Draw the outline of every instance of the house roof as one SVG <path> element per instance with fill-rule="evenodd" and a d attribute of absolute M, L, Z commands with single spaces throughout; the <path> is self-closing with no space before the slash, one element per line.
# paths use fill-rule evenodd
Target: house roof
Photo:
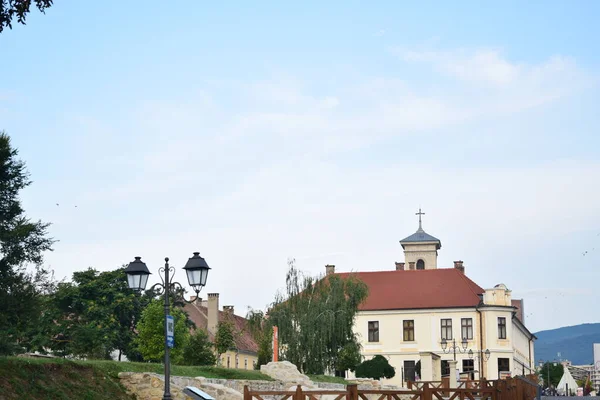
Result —
<path fill-rule="evenodd" d="M 401 240 L 400 243 L 404 249 L 405 244 L 425 242 L 437 243 L 437 249 L 441 249 L 441 241 L 438 239 L 427 233 L 420 227 L 417 231 L 411 235 Z"/>
<path fill-rule="evenodd" d="M 248 321 L 242 317 L 226 311 L 219 311 L 219 321 L 228 321 L 232 323 L 234 328 L 235 344 L 238 351 L 246 352 L 255 354 L 258 350 L 258 346 L 247 328 Z M 208 332 L 209 339 L 212 343 L 214 340 L 214 335 L 208 329 L 208 308 L 197 303 L 185 304 L 184 310 L 188 313 L 189 317 L 195 324 L 197 328 L 202 329 Z"/>
<path fill-rule="evenodd" d="M 348 273 L 335 273 L 340 277 L 356 276 L 369 287 L 369 294 L 367 300 L 358 308 L 363 311 L 403 309 L 417 309 L 467 307 L 476 307 L 480 301 L 479 295 L 486 292 L 462 272 L 454 268 L 445 269 L 417 270 L 402 270 Z"/>

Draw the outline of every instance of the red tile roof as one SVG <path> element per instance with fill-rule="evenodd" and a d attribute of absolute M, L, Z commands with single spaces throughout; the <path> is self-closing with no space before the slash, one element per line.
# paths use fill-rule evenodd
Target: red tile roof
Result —
<path fill-rule="evenodd" d="M 478 305 L 480 300 L 479 295 L 485 293 L 483 289 L 458 270 L 453 268 L 445 269 L 419 270 L 402 270 L 348 273 L 336 273 L 336 275 L 343 277 L 355 275 L 369 286 L 369 295 L 367 299 L 358 309 L 363 310 L 421 309 L 431 308 L 474 307 Z"/>
<path fill-rule="evenodd" d="M 219 321 L 231 321 L 234 327 L 235 345 L 238 350 L 251 353 L 257 353 L 258 347 L 252 336 L 247 329 L 247 320 L 240 316 L 235 315 L 229 312 L 219 311 Z M 214 342 L 214 335 L 208 332 L 208 312 L 207 307 L 194 303 L 190 304 L 186 304 L 184 310 L 188 313 L 189 317 L 196 325 L 196 327 L 207 331 L 211 342 Z"/>

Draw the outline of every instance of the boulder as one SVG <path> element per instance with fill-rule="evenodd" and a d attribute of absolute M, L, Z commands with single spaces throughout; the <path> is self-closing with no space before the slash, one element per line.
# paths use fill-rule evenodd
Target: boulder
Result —
<path fill-rule="evenodd" d="M 304 386 L 311 388 L 315 387 L 309 377 L 299 372 L 299 371 L 295 365 L 287 361 L 283 361 L 281 362 L 270 362 L 267 364 L 261 366 L 260 371 L 264 374 L 274 379 L 288 384 L 289 383 Z"/>

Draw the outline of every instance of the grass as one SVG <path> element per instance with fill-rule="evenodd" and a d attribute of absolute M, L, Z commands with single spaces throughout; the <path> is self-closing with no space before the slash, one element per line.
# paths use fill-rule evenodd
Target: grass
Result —
<path fill-rule="evenodd" d="M 106 376 L 103 372 L 96 369 L 92 366 L 69 362 L 62 362 L 56 363 L 20 358 L 0 358 L 0 399 L 10 400 L 15 399 L 28 399 L 35 400 L 50 399 L 65 400 L 69 399 L 102 400 L 106 399 L 127 400 L 133 399 L 125 391 L 117 380 Z"/>
<path fill-rule="evenodd" d="M 106 360 L 68 360 L 56 358 L 31 358 L 9 357 L 2 360 L 11 360 L 29 364 L 55 364 L 59 365 L 70 364 L 91 367 L 103 373 L 112 378 L 117 378 L 120 372 L 148 372 L 160 374 L 164 374 L 164 368 L 162 364 L 154 363 L 122 362 Z M 176 376 L 196 377 L 200 376 L 208 378 L 226 379 L 263 380 L 271 381 L 273 379 L 266 375 L 254 370 L 231 369 L 208 366 L 187 366 L 171 365 L 171 375 Z"/>
<path fill-rule="evenodd" d="M 344 378 L 332 376 L 322 375 L 307 375 L 313 382 L 334 383 L 342 384 L 347 385 L 348 383 Z"/>

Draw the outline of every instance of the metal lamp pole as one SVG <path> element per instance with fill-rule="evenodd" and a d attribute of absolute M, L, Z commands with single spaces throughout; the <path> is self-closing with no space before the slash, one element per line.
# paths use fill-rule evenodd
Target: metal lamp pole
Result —
<path fill-rule="evenodd" d="M 164 278 L 160 275 L 162 282 L 154 285 L 149 289 L 150 291 L 159 290 L 158 294 L 164 296 L 164 313 L 165 317 L 164 328 L 164 363 L 165 379 L 163 400 L 172 400 L 172 396 L 170 392 L 170 349 L 173 345 L 170 341 L 168 333 L 175 329 L 169 329 L 170 301 L 170 297 L 171 293 L 183 293 L 184 290 L 181 284 L 173 281 L 175 269 L 169 266 L 169 258 L 165 257 L 165 267 L 159 268 L 159 273 L 164 273 Z M 197 252 L 193 255 L 182 269 L 186 270 L 188 281 L 196 293 L 196 298 L 200 291 L 206 284 L 207 275 L 210 268 L 204 259 Z M 138 291 L 144 291 L 147 283 L 148 277 L 150 273 L 145 263 L 141 261 L 141 257 L 135 257 L 135 260 L 129 264 L 125 271 L 127 278 L 129 288 Z M 182 294 L 178 299 L 187 303 L 191 303 L 193 301 L 186 301 Z M 175 286 L 179 287 L 178 291 L 175 290 Z"/>

